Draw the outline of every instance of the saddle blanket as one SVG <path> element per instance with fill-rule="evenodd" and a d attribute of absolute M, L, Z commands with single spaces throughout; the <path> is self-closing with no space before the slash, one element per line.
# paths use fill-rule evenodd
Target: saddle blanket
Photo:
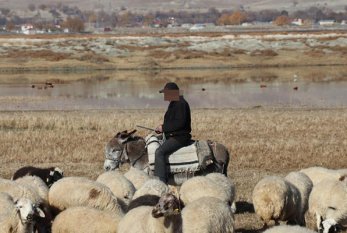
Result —
<path fill-rule="evenodd" d="M 172 173 L 193 172 L 198 171 L 202 168 L 206 167 L 207 165 L 211 163 L 212 159 L 212 152 L 209 146 L 207 141 L 195 141 L 191 145 L 181 148 L 169 156 L 169 164 L 170 172 Z M 154 135 L 150 135 L 146 137 L 146 143 L 147 149 L 150 168 L 152 170 L 154 170 L 155 153 L 156 149 L 160 146 L 162 142 Z"/>

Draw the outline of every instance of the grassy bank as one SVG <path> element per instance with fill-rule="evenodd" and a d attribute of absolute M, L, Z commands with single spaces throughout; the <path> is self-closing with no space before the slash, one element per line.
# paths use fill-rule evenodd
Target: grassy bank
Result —
<path fill-rule="evenodd" d="M 347 109 L 323 110 L 268 109 L 215 110 L 193 109 L 192 114 L 192 134 L 195 139 L 209 139 L 217 141 L 227 146 L 231 153 L 231 161 L 228 169 L 229 176 L 236 182 L 238 203 L 251 203 L 251 193 L 256 183 L 266 174 L 274 174 L 283 175 L 290 171 L 316 165 L 332 168 L 347 167 Z M 116 110 L 112 111 L 45 112 L 0 112 L 0 149 L 1 153 L 0 162 L 1 166 L 0 177 L 10 178 L 14 171 L 24 165 L 46 166 L 55 165 L 63 168 L 67 176 L 77 175 L 94 178 L 102 172 L 104 145 L 119 131 L 134 128 L 136 124 L 154 127 L 161 121 L 164 110 Z M 241 213 L 236 215 L 237 232 L 258 232 L 262 224 L 253 213 L 241 208 Z M 137 134 L 144 136 L 149 132 L 144 130 L 139 130 Z"/>
<path fill-rule="evenodd" d="M 321 31 L 317 32 L 267 32 L 229 33 L 200 33 L 178 34 L 162 34 L 146 36 L 140 35 L 123 36 L 115 35 L 60 35 L 6 36 L 0 37 L 0 74 L 50 71 L 55 72 L 86 72 L 100 70 L 125 71 L 134 70 L 138 71 L 179 70 L 191 70 L 204 68 L 217 69 L 256 68 L 264 67 L 271 68 L 278 67 L 347 66 L 347 33 L 342 31 Z"/>

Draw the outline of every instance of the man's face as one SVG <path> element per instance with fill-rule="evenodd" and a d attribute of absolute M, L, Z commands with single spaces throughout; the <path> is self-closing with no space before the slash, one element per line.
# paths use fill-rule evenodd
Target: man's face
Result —
<path fill-rule="evenodd" d="M 179 90 L 164 90 L 164 100 L 167 101 L 178 101 L 179 99 Z"/>

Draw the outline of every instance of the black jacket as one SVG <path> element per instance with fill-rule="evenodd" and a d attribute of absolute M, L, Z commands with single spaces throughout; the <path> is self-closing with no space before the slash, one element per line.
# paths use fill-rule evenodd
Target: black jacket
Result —
<path fill-rule="evenodd" d="M 190 140 L 191 136 L 190 134 L 191 132 L 191 114 L 189 105 L 185 99 L 181 96 L 180 96 L 178 101 L 171 101 L 165 114 L 164 118 L 164 122 L 162 127 L 166 137 L 168 138 L 170 137 L 174 137 L 178 139 L 189 140 Z"/>

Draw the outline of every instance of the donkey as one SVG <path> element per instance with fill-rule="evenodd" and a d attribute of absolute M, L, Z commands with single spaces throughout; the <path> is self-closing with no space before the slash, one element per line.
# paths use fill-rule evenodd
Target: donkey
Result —
<path fill-rule="evenodd" d="M 144 171 L 149 175 L 153 175 L 150 169 L 148 156 L 145 139 L 135 135 L 136 130 L 129 132 L 125 131 L 119 132 L 108 142 L 105 148 L 105 154 L 104 171 L 116 170 L 121 165 L 125 163 L 130 163 L 131 166 Z M 179 185 L 191 177 L 199 175 L 205 175 L 214 172 L 218 172 L 227 176 L 227 172 L 228 164 L 230 159 L 228 150 L 224 145 L 214 142 L 212 147 L 213 155 L 213 162 L 204 168 L 194 172 L 190 171 L 179 173 L 169 174 L 169 184 Z"/>

